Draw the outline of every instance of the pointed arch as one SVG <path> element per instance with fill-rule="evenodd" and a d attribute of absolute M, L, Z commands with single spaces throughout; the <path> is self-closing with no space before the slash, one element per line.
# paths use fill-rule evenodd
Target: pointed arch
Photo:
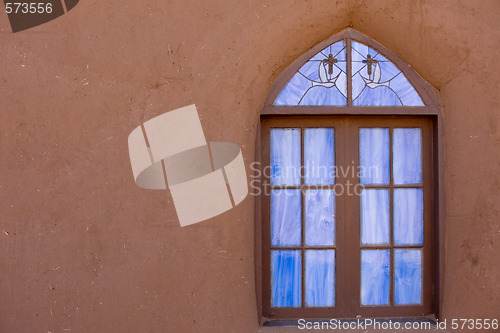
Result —
<path fill-rule="evenodd" d="M 380 44 L 354 29 L 347 28 L 313 47 L 288 66 L 272 84 L 261 112 L 256 141 L 256 162 L 260 167 L 261 191 L 255 199 L 255 268 L 257 279 L 256 292 L 260 322 L 294 318 L 323 318 L 364 316 L 368 317 L 405 316 L 432 314 L 439 318 L 444 297 L 443 286 L 444 258 L 439 254 L 444 252 L 445 209 L 444 204 L 444 143 L 443 120 L 437 90 L 400 58 Z M 300 184 L 276 185 L 272 183 L 273 171 L 280 169 L 281 164 L 298 168 L 316 164 L 308 164 L 307 148 L 309 135 L 316 134 L 313 146 L 317 149 L 333 149 L 335 158 L 326 164 L 345 169 L 362 164 L 360 155 L 363 142 L 374 143 L 368 151 L 385 151 L 385 162 L 389 158 L 386 176 L 391 185 L 371 188 L 375 190 L 391 187 L 389 215 L 393 214 L 389 224 L 394 222 L 394 193 L 407 188 L 393 179 L 395 143 L 402 132 L 420 133 L 421 146 L 416 147 L 414 156 L 424 156 L 422 184 L 409 186 L 423 190 L 426 196 L 423 203 L 426 227 L 423 261 L 425 265 L 422 276 L 420 300 L 400 302 L 396 294 L 395 260 L 404 252 L 398 248 L 391 252 L 389 280 L 389 299 L 383 307 L 362 307 L 359 295 L 362 271 L 360 252 L 342 251 L 349 242 L 360 243 L 356 238 L 361 236 L 361 199 L 338 197 L 340 210 L 335 212 L 342 222 L 334 233 L 345 235 L 329 249 L 335 251 L 334 261 L 341 273 L 335 283 L 342 287 L 335 290 L 334 306 L 326 308 L 308 304 L 305 282 L 307 258 L 296 254 L 307 252 L 305 237 L 306 214 L 297 214 L 301 227 L 302 247 L 294 245 L 283 249 L 271 242 L 272 209 L 271 196 L 265 189 L 270 184 L 271 192 L 276 190 L 307 191 L 309 185 L 306 173 L 302 174 Z M 286 290 L 272 287 L 272 281 L 282 281 L 272 274 L 272 265 L 288 265 L 290 261 L 301 266 L 301 273 L 289 283 L 286 293 L 300 297 L 289 304 L 274 304 L 272 291 L 281 292 Z M 338 184 L 361 183 L 357 175 L 346 175 Z M 380 130 L 380 138 L 361 136 L 361 129 Z M 308 197 L 302 196 L 299 204 L 305 212 Z M 318 158 L 332 155 L 318 150 Z M 372 250 L 356 245 L 356 251 Z M 333 274 L 337 279 L 337 268 L 333 268 Z M 273 150 L 283 155 L 273 155 Z M 348 220 L 360 222 L 347 224 Z M 280 134 L 284 139 L 275 140 Z M 267 167 L 271 174 L 266 174 Z"/>
<path fill-rule="evenodd" d="M 315 46 L 301 56 L 282 72 L 271 87 L 262 114 L 303 113 L 304 109 L 290 109 L 290 107 L 299 106 L 308 108 L 310 112 L 323 114 L 340 112 L 344 114 L 391 114 L 395 113 L 412 114 L 439 114 L 439 104 L 436 90 L 398 56 L 365 35 L 351 28 L 347 28 Z M 375 107 L 368 110 L 367 106 Z"/>

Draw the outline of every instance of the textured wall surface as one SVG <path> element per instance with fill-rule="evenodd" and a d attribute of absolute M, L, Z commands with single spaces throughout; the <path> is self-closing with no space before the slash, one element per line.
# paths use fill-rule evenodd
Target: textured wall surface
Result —
<path fill-rule="evenodd" d="M 293 331 L 289 328 L 258 328 L 255 296 L 253 200 L 251 196 L 231 211 L 195 226 L 180 228 L 169 192 L 143 190 L 134 184 L 128 157 L 127 136 L 141 122 L 178 107 L 196 102 L 208 141 L 233 141 L 241 146 L 248 167 L 254 159 L 254 146 L 259 113 L 272 82 L 293 60 L 319 42 L 349 26 L 373 38 L 398 55 L 441 92 L 445 132 L 446 229 L 443 318 L 498 318 L 500 311 L 500 172 L 499 92 L 500 82 L 500 1 L 332 1 L 328 0 L 300 1 L 281 0 L 265 1 L 159 1 L 83 1 L 66 15 L 41 26 L 13 35 L 3 10 L 0 19 L 0 332 L 226 332 Z"/>

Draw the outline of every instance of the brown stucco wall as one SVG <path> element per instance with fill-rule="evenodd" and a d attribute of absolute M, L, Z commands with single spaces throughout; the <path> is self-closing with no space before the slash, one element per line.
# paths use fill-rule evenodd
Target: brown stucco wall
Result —
<path fill-rule="evenodd" d="M 207 140 L 235 142 L 241 146 L 248 167 L 253 160 L 257 119 L 271 83 L 286 66 L 311 47 L 349 25 L 391 49 L 440 91 L 444 120 L 446 221 L 442 318 L 500 318 L 500 199 L 499 101 L 500 1 L 291 1 L 287 0 L 271 1 L 82 1 L 68 14 L 36 28 L 12 35 L 5 13 L 0 13 L 0 155 L 0 332 L 258 332 L 254 276 L 253 197 L 227 213 L 191 227 L 180 228 L 169 192 L 140 190 L 133 182 L 127 148 L 128 133 L 143 121 L 183 105 L 197 103 Z"/>

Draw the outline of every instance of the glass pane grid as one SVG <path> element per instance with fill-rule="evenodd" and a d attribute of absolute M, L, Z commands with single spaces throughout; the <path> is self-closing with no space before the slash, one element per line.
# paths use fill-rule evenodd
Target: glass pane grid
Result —
<path fill-rule="evenodd" d="M 405 130 L 413 128 L 390 128 L 389 142 L 390 150 L 389 158 L 390 178 L 389 184 L 379 184 L 365 185 L 366 190 L 373 192 L 387 192 L 383 201 L 387 211 L 383 218 L 389 220 L 389 228 L 384 227 L 383 234 L 389 233 L 389 237 L 383 236 L 365 244 L 360 244 L 362 260 L 362 291 L 361 295 L 362 306 L 421 305 L 423 284 L 422 274 L 423 266 L 423 187 L 421 176 L 412 176 L 415 184 L 394 184 L 394 155 L 407 153 L 408 149 L 399 149 L 394 146 L 394 130 Z M 333 292 L 333 296 L 325 297 L 310 288 L 318 288 L 318 276 L 327 276 L 334 269 L 335 259 L 325 259 L 325 253 L 335 252 L 335 242 L 330 245 L 314 244 L 306 239 L 307 233 L 306 229 L 307 217 L 308 193 L 313 189 L 318 189 L 318 185 L 306 184 L 306 175 L 304 169 L 304 138 L 307 128 L 297 128 L 300 132 L 300 185 L 272 185 L 273 190 L 295 191 L 301 202 L 291 205 L 299 208 L 300 221 L 299 244 L 296 234 L 285 236 L 285 240 L 291 238 L 294 242 L 273 243 L 271 255 L 297 253 L 292 257 L 301 259 L 293 265 L 299 265 L 300 275 L 300 297 L 293 294 L 298 292 L 293 281 L 288 282 L 286 301 L 273 303 L 277 307 L 331 307 L 335 300 L 334 288 L 325 292 L 327 296 Z M 395 229 L 395 216 L 406 216 L 408 212 L 413 212 L 412 226 L 420 226 L 418 214 L 422 215 L 421 228 L 404 241 L 398 240 Z M 414 175 L 422 174 L 421 132 L 419 132 L 417 149 L 409 150 L 420 154 L 417 165 L 412 171 Z M 320 191 L 330 191 L 335 186 L 322 184 Z M 324 220 L 327 227 L 333 222 L 327 216 Z M 273 282 L 276 287 L 273 291 L 279 290 L 279 283 Z M 363 291 L 363 283 L 370 287 Z M 297 212 L 292 210 L 292 216 L 296 216 Z M 320 201 L 320 206 L 329 200 Z M 414 236 L 421 231 L 421 237 Z M 363 262 L 367 268 L 363 271 Z M 320 261 L 323 266 L 317 267 Z M 288 295 L 293 288 L 292 296 Z M 311 261 L 308 265 L 306 257 Z M 320 243 L 325 241 L 315 239 Z M 373 286 L 379 286 L 376 291 Z M 396 201 L 403 204 L 396 205 Z M 402 164 L 407 163 L 404 159 Z M 399 195 L 400 201 L 396 200 Z M 297 303 L 297 296 L 300 304 Z"/>
<path fill-rule="evenodd" d="M 362 143 L 362 136 L 367 137 L 367 130 L 380 130 L 385 128 L 369 128 L 359 127 L 359 135 L 360 139 L 359 144 L 360 167 L 362 171 L 359 179 L 364 188 L 369 189 L 383 189 L 406 188 L 424 188 L 423 180 L 422 137 L 422 128 L 418 127 L 393 127 L 387 128 L 389 131 L 389 142 L 390 152 L 387 157 L 389 166 L 387 171 L 383 165 L 383 161 L 379 160 L 370 164 L 362 161 L 373 160 L 373 150 L 373 146 L 365 147 L 370 143 L 365 140 Z M 412 164 L 413 168 L 409 171 L 415 175 L 410 176 L 411 179 L 400 180 L 402 176 L 395 180 L 394 171 L 395 167 L 394 154 L 400 152 L 405 152 L 405 150 L 415 153 L 416 157 L 414 161 L 406 164 Z M 410 143 L 411 149 L 403 149 L 409 147 L 399 147 L 405 145 L 401 144 L 394 148 L 394 136 L 396 132 L 404 130 L 414 132 L 412 136 L 416 142 Z M 381 180 L 384 178 L 383 174 L 388 171 L 389 176 L 387 180 Z M 371 138 L 374 144 L 379 143 L 385 145 L 382 141 L 373 140 L 373 135 Z M 370 168 L 376 169 L 379 174 L 374 176 Z M 364 144 L 366 153 L 363 153 L 363 146 Z M 400 164 L 404 164 L 406 161 L 401 161 Z M 379 173 L 378 169 L 382 169 Z"/>
<path fill-rule="evenodd" d="M 408 128 L 390 127 L 389 132 L 389 141 L 390 153 L 388 157 L 390 178 L 388 184 L 364 184 L 364 190 L 379 191 L 385 190 L 389 192 L 389 208 L 390 238 L 388 244 L 383 244 L 380 239 L 375 239 L 371 244 L 363 243 L 363 220 L 360 226 L 361 284 L 360 303 L 362 307 L 405 306 L 422 304 L 424 235 L 423 230 L 423 193 L 421 128 Z M 417 156 L 412 162 L 414 168 L 400 168 L 400 176 L 394 182 L 395 163 L 394 155 L 403 155 L 409 152 Z M 414 137 L 409 140 L 412 147 L 404 149 L 394 144 L 394 137 L 409 133 Z M 360 129 L 360 167 L 362 163 L 362 145 L 369 145 L 367 141 L 362 142 Z M 400 163 L 404 165 L 407 160 L 412 160 L 411 156 L 402 159 Z M 389 261 L 380 261 L 382 257 L 389 255 Z M 402 173 L 409 169 L 410 177 Z M 363 219 L 363 206 L 361 202 L 361 219 Z M 366 152 L 364 161 L 370 161 L 370 156 L 366 157 Z M 377 292 L 373 290 L 374 285 L 378 286 Z M 374 162 L 382 165 L 381 159 Z"/>
<path fill-rule="evenodd" d="M 272 293 L 271 306 L 278 308 L 324 307 L 330 308 L 335 306 L 335 195 L 333 191 L 335 184 L 335 177 L 329 177 L 320 171 L 335 167 L 334 128 L 300 128 L 292 128 L 301 134 L 299 140 L 295 137 L 294 145 L 300 147 L 300 173 L 293 173 L 299 177 L 284 177 L 285 181 L 271 184 L 271 232 L 272 236 L 271 249 L 271 283 Z M 293 226 L 295 232 L 285 231 L 279 242 L 275 240 L 273 231 L 283 225 Z M 312 161 L 321 167 L 318 178 L 314 173 L 308 175 L 307 170 L 304 166 L 308 161 Z M 273 194 L 278 192 L 290 194 L 283 199 L 273 200 Z M 297 165 L 297 154 L 294 158 L 284 158 L 290 164 Z M 322 146 L 313 150 L 307 147 L 308 143 L 312 146 L 318 143 Z M 291 203 L 291 209 L 285 209 L 287 201 Z M 325 233 L 331 233 L 331 240 L 325 237 Z M 278 274 L 287 269 L 287 276 Z M 285 141 L 292 142 L 288 137 L 283 136 Z M 278 133 L 283 128 L 273 128 Z M 271 144 L 271 156 L 273 156 L 273 144 Z M 300 215 L 300 226 L 296 225 Z M 308 220 L 310 228 L 306 229 Z M 279 147 L 279 143 L 275 143 L 275 147 Z M 286 184 L 287 180 L 294 184 Z M 308 136 L 309 142 L 305 142 Z"/>

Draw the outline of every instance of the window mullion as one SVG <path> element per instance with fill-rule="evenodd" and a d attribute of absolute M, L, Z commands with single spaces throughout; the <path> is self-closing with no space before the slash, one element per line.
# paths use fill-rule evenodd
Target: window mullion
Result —
<path fill-rule="evenodd" d="M 347 86 L 347 106 L 351 108 L 353 103 L 352 98 L 352 68 L 351 61 L 352 57 L 351 46 L 351 38 L 349 37 L 347 38 L 346 53 L 346 59 L 347 63 L 346 64 Z"/>
<path fill-rule="evenodd" d="M 360 285 L 361 281 L 360 258 L 360 249 L 359 200 L 358 196 L 352 195 L 345 195 L 346 205 L 346 256 L 348 264 L 346 268 L 347 272 L 346 280 L 347 298 L 346 309 L 352 318 L 357 315 L 360 304 Z M 358 127 L 356 122 L 346 117 L 345 145 L 347 145 L 345 150 L 344 173 L 346 177 L 344 181 L 345 186 L 350 183 L 353 188 L 357 183 L 356 176 L 352 172 L 356 170 L 359 163 L 359 148 Z M 354 170 L 349 169 L 354 167 Z"/>
<path fill-rule="evenodd" d="M 305 192 L 303 188 L 305 182 L 304 181 L 304 142 L 305 128 L 301 126 L 301 152 L 300 177 L 301 177 L 300 181 L 301 189 L 300 187 L 301 195 L 301 307 L 304 308 L 305 306 L 305 295 L 306 297 L 305 288 L 305 227 Z"/>
<path fill-rule="evenodd" d="M 394 292 L 395 284 L 394 277 L 395 279 L 394 242 L 394 218 L 393 214 L 394 210 L 393 206 L 394 194 L 393 166 L 393 125 L 389 129 L 389 175 L 390 175 L 389 179 L 390 183 L 389 185 L 390 189 L 389 194 L 389 213 L 390 247 L 390 271 L 389 282 L 390 280 L 389 289 L 389 296 L 390 306 L 395 305 Z"/>

